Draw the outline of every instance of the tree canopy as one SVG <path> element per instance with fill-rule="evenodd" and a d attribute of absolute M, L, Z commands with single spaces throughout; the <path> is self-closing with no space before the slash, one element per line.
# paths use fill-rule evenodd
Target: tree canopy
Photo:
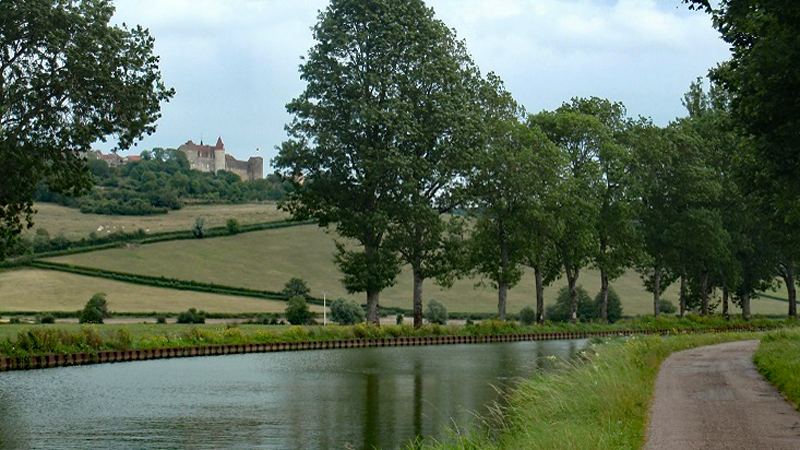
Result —
<path fill-rule="evenodd" d="M 86 192 L 91 181 L 84 157 L 94 142 L 114 138 L 119 149 L 128 148 L 144 135 L 152 133 L 160 113 L 160 105 L 175 93 L 163 84 L 158 66 L 159 58 L 153 54 L 153 39 L 146 29 L 110 26 L 114 8 L 109 0 L 60 1 L 56 0 L 4 0 L 0 5 L 0 139 L 0 255 L 7 253 L 12 242 L 27 222 L 30 227 L 33 196 L 38 183 L 44 179 L 53 191 L 74 194 Z"/>

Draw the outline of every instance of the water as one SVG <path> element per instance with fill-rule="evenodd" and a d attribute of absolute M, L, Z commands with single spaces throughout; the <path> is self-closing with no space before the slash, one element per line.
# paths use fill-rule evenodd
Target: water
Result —
<path fill-rule="evenodd" d="M 526 377 L 552 363 L 546 356 L 570 358 L 586 345 L 586 341 L 550 341 L 438 346 L 377 348 L 221 356 L 137 362 L 19 372 L 0 373 L 0 449 L 285 449 L 312 450 L 402 448 L 416 436 L 447 437 L 450 430 L 479 426 L 475 413 L 486 414 L 491 403 L 498 400 L 497 387 L 511 387 L 519 377 Z"/>

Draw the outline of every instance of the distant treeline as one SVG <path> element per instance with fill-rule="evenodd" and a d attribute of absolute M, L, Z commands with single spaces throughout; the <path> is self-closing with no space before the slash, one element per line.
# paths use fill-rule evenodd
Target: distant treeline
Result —
<path fill-rule="evenodd" d="M 79 208 L 81 212 L 114 215 L 145 215 L 160 214 L 179 209 L 188 201 L 214 203 L 239 203 L 283 200 L 292 186 L 273 173 L 264 179 L 244 182 L 236 175 L 230 172 L 207 173 L 191 170 L 185 155 L 174 149 L 156 149 L 141 153 L 142 160 L 111 168 L 105 161 L 91 157 L 86 163 L 95 180 L 96 186 L 88 195 L 76 198 L 52 192 L 43 183 L 37 191 L 35 201 L 55 203 L 70 207 Z"/>

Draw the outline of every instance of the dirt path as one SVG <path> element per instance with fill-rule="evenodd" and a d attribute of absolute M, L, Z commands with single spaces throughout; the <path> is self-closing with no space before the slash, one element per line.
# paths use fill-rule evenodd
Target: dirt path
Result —
<path fill-rule="evenodd" d="M 751 359 L 759 341 L 743 341 L 696 348 L 671 355 L 662 365 L 657 380 L 645 450 L 682 450 L 705 449 L 760 450 L 800 450 L 800 415 L 758 372 Z"/>

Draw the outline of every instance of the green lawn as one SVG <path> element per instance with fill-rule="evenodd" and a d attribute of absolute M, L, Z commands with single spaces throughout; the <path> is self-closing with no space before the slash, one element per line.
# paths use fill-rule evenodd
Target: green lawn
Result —
<path fill-rule="evenodd" d="M 139 274 L 177 278 L 266 290 L 279 290 L 290 277 L 300 277 L 307 281 L 315 296 L 326 294 L 330 298 L 349 296 L 339 282 L 340 275 L 332 260 L 335 249 L 333 237 L 314 225 L 248 233 L 234 236 L 203 240 L 166 242 L 136 247 L 114 249 L 54 258 L 53 261 Z M 442 290 L 427 280 L 425 286 L 425 298 L 441 300 L 451 311 L 468 312 L 496 312 L 496 291 L 489 286 L 474 287 L 479 280 L 460 280 L 449 290 Z M 644 290 L 639 275 L 631 271 L 612 283 L 622 300 L 625 315 L 652 314 L 652 295 Z M 411 309 L 411 273 L 406 269 L 398 279 L 397 285 L 382 293 L 381 305 Z M 516 312 L 525 306 L 534 304 L 534 281 L 531 273 L 526 273 L 520 284 L 509 292 L 509 311 Z M 754 300 L 753 307 L 754 314 L 785 314 L 788 307 L 785 303 L 773 300 Z M 599 272 L 591 270 L 583 270 L 579 281 L 592 296 L 599 291 Z M 545 291 L 546 302 L 553 302 L 558 289 L 566 283 L 560 279 Z M 674 285 L 663 293 L 664 298 L 677 302 L 677 290 Z M 363 301 L 363 295 L 349 297 Z"/>

